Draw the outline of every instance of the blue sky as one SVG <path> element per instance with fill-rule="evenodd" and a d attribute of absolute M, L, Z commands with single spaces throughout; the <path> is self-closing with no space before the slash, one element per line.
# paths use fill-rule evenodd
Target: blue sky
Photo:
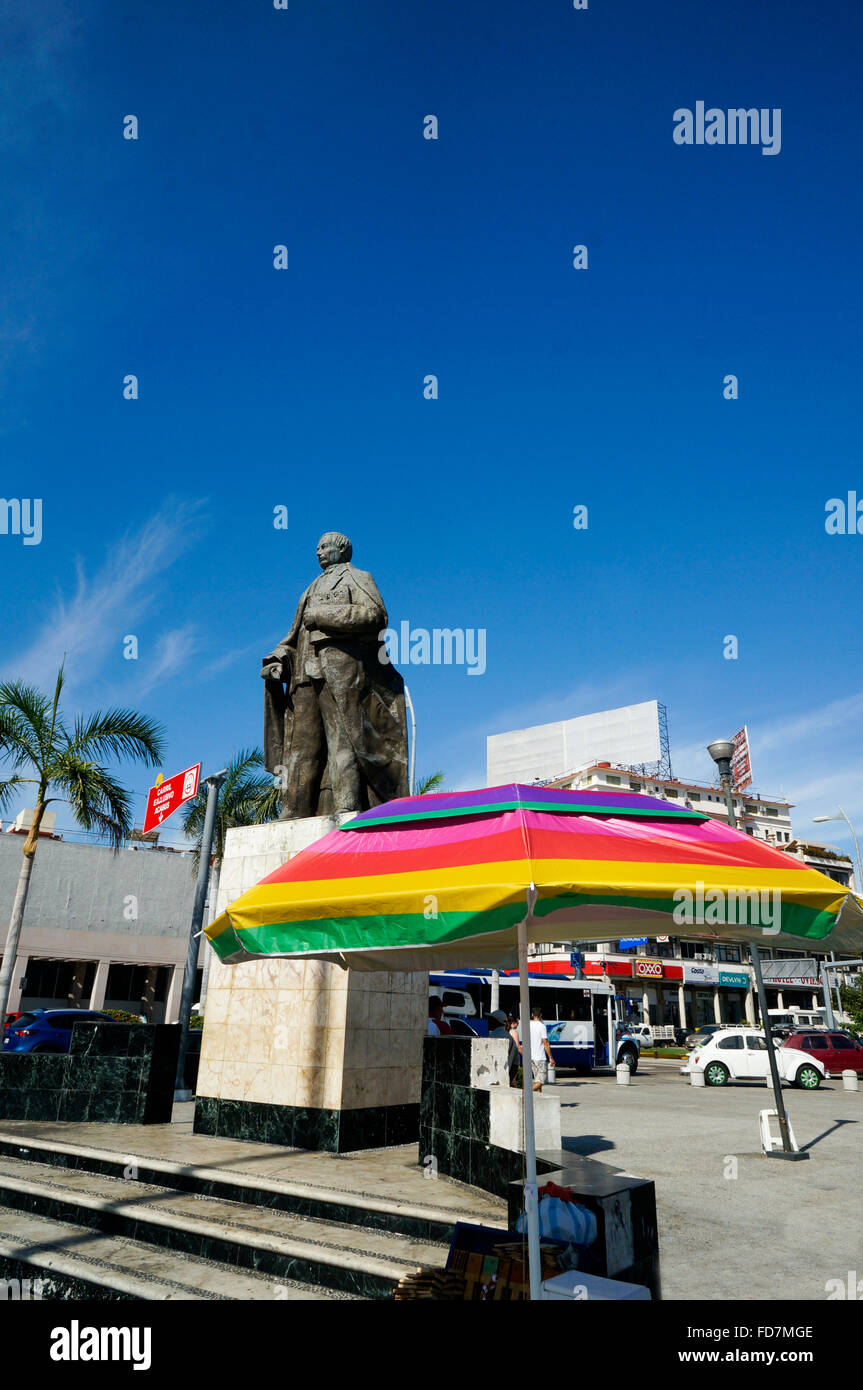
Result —
<path fill-rule="evenodd" d="M 486 733 L 657 697 L 668 705 L 675 771 L 690 777 L 708 772 L 704 743 L 749 724 L 757 786 L 795 801 L 797 831 L 839 802 L 863 823 L 863 657 L 858 630 L 863 535 L 827 536 L 825 502 L 863 488 L 860 445 L 859 103 L 860 12 L 842 3 L 645 4 L 439 0 L 435 6 L 302 0 L 135 5 L 11 1 L 3 8 L 3 182 L 2 495 L 43 498 L 42 544 L 0 535 L 4 592 L 0 669 L 47 685 L 66 649 L 72 706 L 138 705 L 167 726 L 167 774 L 200 759 L 207 771 L 262 735 L 260 659 L 286 631 L 324 529 L 350 534 L 356 563 L 374 572 L 395 624 L 487 629 L 487 673 L 431 666 L 406 669 L 419 720 L 418 770 L 446 769 L 451 786 L 484 782 Z M 782 109 L 782 150 L 674 144 L 673 111 L 706 105 Z M 289 270 L 273 270 L 273 246 L 289 246 Z M 588 246 L 589 270 L 572 269 L 573 245 Z M 739 376 L 739 400 L 723 400 L 725 374 Z M 139 400 L 122 399 L 126 374 L 139 376 Z M 588 530 L 572 529 L 574 505 L 588 505 Z M 422 398 L 426 374 L 439 376 L 439 400 Z M 123 660 L 123 638 L 138 636 L 139 660 Z M 724 635 L 739 637 L 739 659 L 723 659 Z M 439 117 L 439 140 L 422 138 L 427 113 Z M 138 116 L 139 140 L 123 139 L 125 115 Z M 288 506 L 288 531 L 272 527 L 275 506 Z M 128 780 L 142 794 L 151 777 L 135 770 Z"/>

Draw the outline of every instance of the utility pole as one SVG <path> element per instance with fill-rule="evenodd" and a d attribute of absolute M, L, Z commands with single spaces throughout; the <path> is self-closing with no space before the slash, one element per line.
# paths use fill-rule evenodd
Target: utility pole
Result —
<path fill-rule="evenodd" d="M 210 869 L 210 864 L 219 790 L 227 774 L 227 768 L 205 780 L 208 787 L 207 803 L 200 852 L 195 894 L 179 1013 L 180 1041 L 174 1096 L 174 1101 L 187 1101 L 193 1099 L 193 1093 L 185 1086 L 185 1064 L 188 1045 L 190 1013 L 194 997 L 200 940 Z"/>
<path fill-rule="evenodd" d="M 413 796 L 415 792 L 416 746 L 416 724 L 415 711 L 408 687 L 405 683 L 404 690 L 406 705 L 410 720 L 411 729 L 409 759 L 409 795 Z"/>
<path fill-rule="evenodd" d="M 783 1149 L 766 1151 L 767 1156 L 790 1160 L 803 1160 L 809 1158 L 809 1152 L 796 1150 L 792 1145 L 774 1045 L 770 1027 L 760 954 L 757 944 L 752 944 L 749 948 L 755 979 L 762 1027 L 764 1035 L 774 1097 Z M 737 829 L 732 790 L 730 761 L 734 750 L 732 741 L 722 740 L 710 744 L 707 750 L 717 765 L 724 794 L 731 828 Z"/>

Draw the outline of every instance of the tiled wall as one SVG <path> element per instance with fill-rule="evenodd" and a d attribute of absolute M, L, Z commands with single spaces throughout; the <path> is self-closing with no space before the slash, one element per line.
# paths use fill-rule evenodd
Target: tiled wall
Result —
<path fill-rule="evenodd" d="M 470 1084 L 477 1079 L 478 1053 L 493 1051 L 495 1039 L 426 1038 L 423 1047 L 422 1095 L 420 1105 L 419 1162 L 428 1167 L 430 1156 L 438 1172 L 502 1197 L 507 1195 L 510 1184 L 523 1174 L 523 1155 L 489 1143 L 492 1090 Z M 501 1041 L 499 1045 L 502 1064 L 499 1070 L 502 1078 L 507 1079 L 505 1064 L 508 1043 Z"/>
<path fill-rule="evenodd" d="M 420 1091 L 422 1041 L 427 1029 L 428 983 L 426 972 L 357 972 L 322 961 L 272 958 L 225 966 L 214 957 L 211 962 L 197 1088 L 196 1127 L 199 1131 L 301 1146 L 345 1149 L 348 1143 L 360 1147 L 415 1138 Z M 340 822 L 336 818 L 320 817 L 228 831 L 219 892 L 219 910 Z M 382 1139 L 381 1134 L 405 1134 L 407 1138 Z M 347 1111 L 352 1117 L 343 1124 L 338 1117 Z"/>
<path fill-rule="evenodd" d="M 395 1106 L 419 1103 L 421 1052 L 427 1017 L 427 976 L 421 972 L 356 973 L 324 962 L 274 959 L 228 966 L 212 961 L 196 1094 L 261 1104 L 327 1109 Z"/>
<path fill-rule="evenodd" d="M 81 1023 L 74 1026 L 70 1054 L 11 1053 L 0 1057 L 0 1118 L 127 1123 L 168 1123 L 171 1117 L 179 1042 L 179 1027 L 167 1025 Z"/>

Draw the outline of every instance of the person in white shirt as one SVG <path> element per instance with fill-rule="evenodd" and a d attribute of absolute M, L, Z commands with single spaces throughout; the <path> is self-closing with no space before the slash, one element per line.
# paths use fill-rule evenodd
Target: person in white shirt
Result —
<path fill-rule="evenodd" d="M 542 1020 L 542 1011 L 539 1007 L 531 1009 L 530 1038 L 531 1068 L 534 1091 L 541 1091 L 544 1082 L 548 1081 L 548 1066 L 553 1060 L 548 1040 L 547 1030 Z"/>

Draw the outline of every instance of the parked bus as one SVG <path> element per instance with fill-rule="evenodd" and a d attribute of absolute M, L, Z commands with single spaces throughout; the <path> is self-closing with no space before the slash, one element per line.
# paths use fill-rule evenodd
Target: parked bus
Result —
<path fill-rule="evenodd" d="M 531 1003 L 541 1008 L 548 1031 L 550 1049 L 556 1066 L 587 1071 L 597 1066 L 610 1066 L 609 1037 L 614 1039 L 613 1063 L 627 1061 L 633 1074 L 637 1069 L 640 1047 L 626 1026 L 625 1001 L 615 997 L 613 984 L 604 978 L 578 979 L 529 973 Z M 440 997 L 444 1015 L 457 1032 L 486 1036 L 488 1032 L 488 1015 L 491 1009 L 491 971 L 467 969 L 430 973 L 430 995 Z M 499 973 L 500 1008 L 515 1017 L 519 1016 L 519 977 L 517 971 Z"/>

